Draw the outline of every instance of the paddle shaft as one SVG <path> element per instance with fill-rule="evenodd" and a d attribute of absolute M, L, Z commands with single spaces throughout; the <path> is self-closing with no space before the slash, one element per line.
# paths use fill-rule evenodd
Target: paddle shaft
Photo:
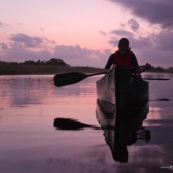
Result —
<path fill-rule="evenodd" d="M 106 74 L 108 72 L 100 72 L 100 73 L 88 74 L 87 77 L 89 77 L 97 75 Z"/>
<path fill-rule="evenodd" d="M 141 79 L 148 80 L 169 80 L 171 79 L 165 78 L 143 78 Z"/>

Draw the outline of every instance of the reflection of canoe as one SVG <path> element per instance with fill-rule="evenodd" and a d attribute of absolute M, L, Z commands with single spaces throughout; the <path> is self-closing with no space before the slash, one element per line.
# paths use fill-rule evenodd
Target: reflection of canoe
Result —
<path fill-rule="evenodd" d="M 141 102 L 139 103 L 135 106 L 129 106 L 119 111 L 115 109 L 115 107 L 107 102 L 101 101 L 98 100 L 97 104 L 97 108 L 96 110 L 98 122 L 99 122 L 104 133 L 105 140 L 109 147 L 111 151 L 113 158 L 115 161 L 126 162 L 128 161 L 128 151 L 127 146 L 130 145 L 135 144 L 138 139 L 142 139 L 146 141 L 147 143 L 150 138 L 150 131 L 146 130 L 142 125 L 144 119 L 146 119 L 146 116 L 149 110 L 148 102 Z"/>
<path fill-rule="evenodd" d="M 116 109 L 121 109 L 129 105 L 134 105 L 139 102 L 147 101 L 149 99 L 148 82 L 145 81 L 136 77 L 132 76 L 131 73 L 126 70 L 117 67 L 112 69 L 105 75 L 105 76 L 98 81 L 97 82 L 97 96 L 99 100 L 105 101 L 110 103 L 116 106 Z"/>

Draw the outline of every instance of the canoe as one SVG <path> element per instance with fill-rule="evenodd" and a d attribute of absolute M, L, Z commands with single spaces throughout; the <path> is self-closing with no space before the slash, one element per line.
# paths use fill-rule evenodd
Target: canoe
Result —
<path fill-rule="evenodd" d="M 97 100 L 97 104 L 96 111 L 97 118 L 102 130 L 103 130 L 103 135 L 105 139 L 105 141 L 109 147 L 112 154 L 112 158 L 116 161 L 123 162 L 128 162 L 129 158 L 128 157 L 128 146 L 134 144 L 139 140 L 143 140 L 147 142 L 150 140 L 150 131 L 143 127 L 143 122 L 147 117 L 148 111 L 149 113 L 149 108 L 148 101 L 139 103 L 135 106 L 129 106 L 124 109 L 120 110 L 116 110 L 114 105 L 108 103 L 103 101 Z"/>
<path fill-rule="evenodd" d="M 130 105 L 134 105 L 139 102 L 144 102 L 149 100 L 149 89 L 148 82 L 147 82 L 143 80 L 138 77 L 134 76 L 128 71 L 124 69 L 117 67 L 115 67 L 112 69 L 105 75 L 99 80 L 96 82 L 97 90 L 97 96 L 98 100 L 104 101 L 114 105 L 117 109 L 122 109 Z"/>
<path fill-rule="evenodd" d="M 138 77 L 134 76 L 128 71 L 118 67 L 112 69 L 104 76 L 96 82 L 97 88 L 97 104 L 96 113 L 98 121 L 104 133 L 105 140 L 111 150 L 112 156 L 115 161 L 124 162 L 128 162 L 128 150 L 127 146 L 135 143 L 139 139 L 143 139 L 147 142 L 150 138 L 150 132 L 142 127 L 143 120 L 146 119 L 149 109 L 148 101 L 149 99 L 149 88 L 148 84 L 149 83 Z"/>

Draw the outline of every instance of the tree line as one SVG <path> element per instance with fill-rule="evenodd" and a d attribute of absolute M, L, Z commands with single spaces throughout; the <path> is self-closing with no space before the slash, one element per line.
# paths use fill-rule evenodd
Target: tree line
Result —
<path fill-rule="evenodd" d="M 36 60 L 38 61 L 28 60 L 24 62 L 10 62 L 0 61 L 0 75 L 22 74 L 53 74 L 57 73 L 74 72 L 74 71 L 76 72 L 91 73 L 104 71 L 104 69 L 91 67 L 72 67 L 61 59 L 53 58 L 49 59 L 51 60 L 46 61 Z M 162 72 L 173 73 L 173 67 L 166 68 L 158 67 L 152 67 L 147 71 L 150 72 Z"/>
<path fill-rule="evenodd" d="M 28 60 L 24 62 L 10 62 L 0 61 L 0 64 L 10 64 L 15 65 L 13 64 L 28 65 L 48 65 L 55 66 L 53 65 L 58 66 L 64 66 L 69 67 L 70 65 L 66 63 L 62 60 L 60 59 L 53 58 L 47 61 L 43 61 L 39 60 L 35 61 L 31 60 Z"/>
<path fill-rule="evenodd" d="M 95 73 L 103 71 L 103 69 L 91 67 L 72 67 L 61 59 L 60 59 L 53 58 L 47 61 L 36 60 L 38 61 L 29 60 L 24 62 L 8 62 L 0 61 L 0 75 L 17 75 L 38 74 L 54 74 L 61 73 L 74 72 L 91 73 Z"/>
<path fill-rule="evenodd" d="M 147 71 L 152 72 L 162 72 L 173 73 L 173 67 L 166 68 L 160 67 L 152 67 Z"/>

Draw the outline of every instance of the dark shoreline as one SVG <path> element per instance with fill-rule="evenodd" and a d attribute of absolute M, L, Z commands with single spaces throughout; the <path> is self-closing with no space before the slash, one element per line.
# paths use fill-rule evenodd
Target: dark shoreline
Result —
<path fill-rule="evenodd" d="M 46 65 L 34 65 L 16 64 L 12 64 L 14 65 L 8 64 L 0 64 L 0 75 L 47 75 L 65 73 L 72 72 L 89 73 L 95 73 L 102 72 L 105 70 L 101 68 L 89 67 L 76 67 L 64 66 Z M 154 68 L 151 69 L 145 72 L 163 73 L 173 73 L 173 71 L 170 71 L 166 69 L 162 70 L 158 70 Z"/>
<path fill-rule="evenodd" d="M 104 71 L 104 69 L 91 67 L 71 67 L 63 66 L 45 65 L 26 65 L 16 64 L 12 65 L 5 64 L 1 65 L 0 66 L 0 75 L 47 75 L 52 74 L 65 73 L 72 72 L 89 73 L 95 73 Z"/>
<path fill-rule="evenodd" d="M 60 59 L 53 58 L 48 61 L 41 61 L 39 60 L 35 62 L 36 61 L 27 61 L 19 63 L 17 62 L 4 62 L 0 61 L 0 75 L 45 75 L 63 73 L 73 72 L 88 73 L 95 73 L 102 72 L 105 70 L 102 68 L 78 66 L 76 67 L 71 66 Z M 170 68 L 165 69 L 161 67 L 151 67 L 147 72 L 166 73 L 173 73 L 173 67 L 168 67 Z"/>

